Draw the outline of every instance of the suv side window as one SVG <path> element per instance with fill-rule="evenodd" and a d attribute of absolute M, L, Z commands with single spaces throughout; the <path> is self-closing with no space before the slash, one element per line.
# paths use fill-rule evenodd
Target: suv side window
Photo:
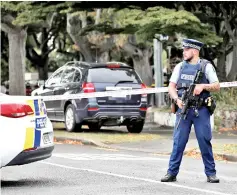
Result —
<path fill-rule="evenodd" d="M 61 83 L 69 83 L 73 82 L 73 78 L 75 70 L 73 67 L 67 67 L 62 76 Z"/>
<path fill-rule="evenodd" d="M 74 82 L 80 82 L 80 81 L 82 77 L 81 70 L 80 72 L 77 68 L 74 75 L 73 83 Z"/>
<path fill-rule="evenodd" d="M 52 75 L 46 83 L 46 86 L 50 87 L 49 86 L 59 85 L 60 83 L 62 74 L 64 70 L 64 67 L 63 69 L 59 69 L 56 73 L 55 71 L 55 74 Z"/>

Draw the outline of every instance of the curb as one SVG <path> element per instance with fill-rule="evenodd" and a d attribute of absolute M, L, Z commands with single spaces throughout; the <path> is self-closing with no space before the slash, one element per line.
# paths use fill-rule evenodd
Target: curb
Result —
<path fill-rule="evenodd" d="M 130 151 L 137 151 L 146 153 L 150 153 L 164 155 L 169 155 L 172 153 L 170 152 L 155 152 L 150 150 L 146 150 L 137 148 L 133 148 L 117 146 L 112 146 L 105 144 L 101 142 L 96 142 L 93 140 L 87 140 L 83 139 L 73 138 L 60 137 L 54 136 L 54 139 L 56 139 L 56 141 L 62 141 L 62 142 L 66 140 L 72 141 L 76 141 L 80 142 L 85 145 L 97 146 L 98 147 L 110 149 L 118 149 Z"/>
<path fill-rule="evenodd" d="M 233 162 L 237 162 L 237 155 L 230 155 L 222 154 L 218 154 L 221 155 L 225 158 L 226 158 L 227 161 Z"/>
<path fill-rule="evenodd" d="M 237 155 L 232 155 L 220 153 L 217 153 L 213 152 L 213 155 L 221 156 L 223 158 L 227 161 L 233 162 L 237 162 Z M 197 149 L 195 148 L 190 148 L 186 150 L 185 150 L 183 155 L 187 155 L 186 154 L 194 149 Z M 198 155 L 201 155 L 201 152 L 197 151 L 196 151 Z"/>
<path fill-rule="evenodd" d="M 82 144 L 87 145 L 96 146 L 104 148 L 112 148 L 105 144 L 100 142 L 96 142 L 93 140 L 77 139 L 73 138 L 61 137 L 54 136 L 54 139 L 56 139 L 56 141 L 62 141 L 62 142 L 66 140 L 75 141 L 81 142 Z"/>
<path fill-rule="evenodd" d="M 222 157 L 226 159 L 226 161 L 235 162 L 237 162 L 237 155 L 232 155 L 220 153 L 213 153 L 215 154 Z"/>
<path fill-rule="evenodd" d="M 162 155 L 171 155 L 171 152 L 155 152 L 150 150 L 146 150 L 137 148 L 131 148 L 127 147 L 113 146 L 108 145 L 101 142 L 97 142 L 93 140 L 77 139 L 73 138 L 59 137 L 55 136 L 53 137 L 57 140 L 55 141 L 63 141 L 67 140 L 74 141 L 78 141 L 85 145 L 97 146 L 98 147 L 110 149 L 117 149 L 131 151 L 137 151 L 146 153 L 150 153 Z M 224 158 L 228 161 L 233 162 L 237 162 L 237 155 L 231 155 L 220 153 L 213 153 L 216 155 L 220 156 Z M 183 155 L 185 155 L 189 152 L 194 149 L 188 148 L 190 149 L 185 150 Z M 201 155 L 201 152 L 196 151 L 197 153 Z"/>

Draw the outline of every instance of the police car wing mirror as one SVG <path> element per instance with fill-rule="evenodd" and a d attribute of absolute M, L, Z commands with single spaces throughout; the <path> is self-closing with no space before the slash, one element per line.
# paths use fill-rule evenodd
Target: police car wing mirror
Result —
<path fill-rule="evenodd" d="M 46 86 L 46 81 L 45 79 L 42 86 L 42 87 L 44 91 L 47 87 Z"/>
<path fill-rule="evenodd" d="M 41 81 L 41 80 L 37 82 L 38 87 L 40 87 L 44 85 L 44 81 Z"/>

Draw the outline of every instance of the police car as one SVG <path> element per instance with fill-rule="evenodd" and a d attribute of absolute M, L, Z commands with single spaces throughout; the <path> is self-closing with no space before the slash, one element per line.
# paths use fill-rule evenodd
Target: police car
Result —
<path fill-rule="evenodd" d="M 50 157 L 54 148 L 53 137 L 53 128 L 51 123 L 47 116 L 46 109 L 44 102 L 36 97 L 31 99 L 24 97 L 17 97 L 5 95 L 0 93 L 0 117 L 1 139 L 0 146 L 1 164 L 1 168 L 7 166 L 21 165 L 26 164 L 45 159 Z"/>

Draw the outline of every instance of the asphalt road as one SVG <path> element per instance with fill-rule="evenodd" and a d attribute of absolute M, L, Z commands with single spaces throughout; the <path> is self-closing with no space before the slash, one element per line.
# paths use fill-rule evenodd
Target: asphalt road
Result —
<path fill-rule="evenodd" d="M 40 195 L 44 194 L 49 195 L 82 195 L 86 194 L 119 195 L 136 195 L 153 194 L 166 195 L 170 194 L 179 195 L 183 194 L 194 195 L 214 194 L 221 195 L 237 194 L 237 163 L 216 162 L 216 165 L 221 183 L 217 184 L 211 184 L 206 182 L 206 177 L 204 174 L 202 161 L 184 157 L 180 173 L 178 177 L 178 181 L 173 183 L 161 183 L 160 179 L 166 172 L 168 164 L 168 156 L 159 156 L 140 152 L 109 150 L 88 146 L 60 144 L 56 145 L 52 158 L 39 162 L 17 167 L 10 167 L 2 168 L 1 173 L 1 195 Z"/>

